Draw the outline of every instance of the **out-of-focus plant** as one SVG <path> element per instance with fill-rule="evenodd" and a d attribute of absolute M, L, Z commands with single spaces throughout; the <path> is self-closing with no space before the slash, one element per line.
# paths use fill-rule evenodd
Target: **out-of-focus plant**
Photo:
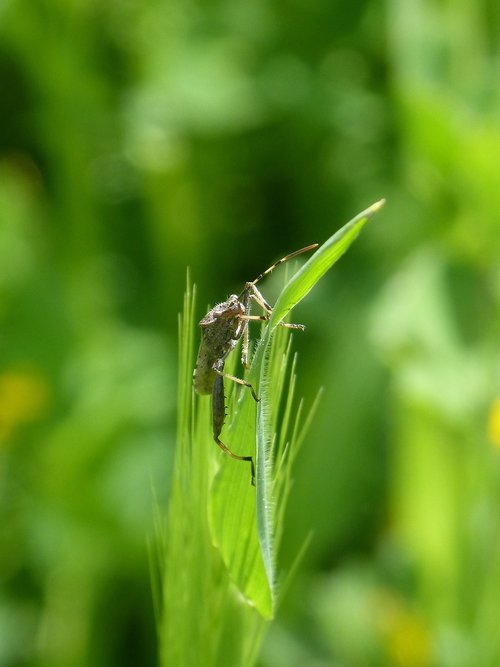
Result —
<path fill-rule="evenodd" d="M 266 624 L 275 614 L 279 590 L 276 556 L 283 528 L 282 523 L 291 481 L 291 467 L 309 419 L 302 424 L 301 408 L 293 415 L 295 376 L 288 377 L 289 343 L 287 330 L 278 325 L 348 248 L 371 216 L 384 202 L 378 202 L 355 218 L 325 242 L 283 288 L 255 351 L 246 379 L 257 391 L 259 398 L 256 408 L 243 387 L 238 400 L 231 391 L 229 436 L 234 453 L 256 456 L 256 488 L 250 484 L 248 466 L 223 456 L 219 473 L 213 478 L 214 454 L 206 400 L 200 399 L 195 402 L 192 387 L 194 310 L 192 290 L 188 286 L 180 329 L 178 448 L 166 529 L 160 525 L 160 582 L 157 587 L 162 665 L 181 664 L 187 665 L 254 664 Z"/>

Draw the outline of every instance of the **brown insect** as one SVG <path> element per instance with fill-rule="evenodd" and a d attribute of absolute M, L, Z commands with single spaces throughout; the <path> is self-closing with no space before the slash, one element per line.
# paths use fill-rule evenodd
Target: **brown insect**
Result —
<path fill-rule="evenodd" d="M 226 454 L 234 459 L 250 462 L 252 483 L 255 484 L 255 469 L 253 457 L 238 455 L 231 451 L 220 439 L 225 416 L 224 378 L 248 387 L 255 401 L 259 399 L 252 385 L 245 380 L 225 373 L 224 368 L 225 361 L 242 337 L 241 363 L 248 369 L 249 321 L 268 321 L 273 310 L 255 285 L 279 265 L 302 253 L 316 248 L 318 244 L 313 244 L 287 255 L 276 262 L 254 280 L 247 283 L 239 296 L 233 294 L 225 301 L 215 306 L 199 322 L 202 332 L 201 342 L 193 375 L 194 388 L 200 395 L 212 394 L 212 412 L 213 436 L 216 443 Z M 250 315 L 252 301 L 256 302 L 263 310 L 264 315 Z M 303 325 L 280 322 L 280 325 L 292 329 L 305 330 Z"/>

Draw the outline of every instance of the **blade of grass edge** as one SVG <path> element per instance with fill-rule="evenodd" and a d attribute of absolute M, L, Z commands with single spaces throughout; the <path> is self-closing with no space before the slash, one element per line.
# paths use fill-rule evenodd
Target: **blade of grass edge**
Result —
<path fill-rule="evenodd" d="M 259 382 L 260 400 L 257 406 L 256 472 L 257 486 L 256 492 L 257 530 L 265 568 L 271 590 L 273 602 L 276 598 L 276 580 L 275 565 L 273 480 L 271 473 L 273 462 L 273 453 L 270 446 L 272 436 L 269 425 L 269 367 L 266 361 L 269 354 L 269 347 L 273 337 L 273 332 L 289 311 L 303 299 L 320 279 L 348 249 L 372 215 L 381 209 L 386 200 L 380 200 L 361 212 L 328 239 L 287 283 L 281 293 L 274 307 L 270 321 L 258 346 L 252 365 L 252 371 L 259 369 Z"/>
<path fill-rule="evenodd" d="M 255 388 L 261 399 L 257 405 L 249 400 L 246 390 L 240 391 L 240 399 L 230 412 L 231 419 L 226 428 L 230 445 L 235 452 L 245 454 L 255 446 L 257 487 L 254 494 L 249 484 L 247 470 L 226 457 L 220 456 L 220 467 L 212 485 L 209 510 L 212 538 L 220 552 L 233 581 L 249 602 L 265 618 L 272 618 L 276 601 L 277 583 L 274 568 L 274 552 L 276 544 L 274 506 L 275 494 L 272 443 L 273 416 L 276 402 L 276 373 L 279 356 L 271 354 L 271 345 L 281 336 L 275 336 L 277 324 L 309 291 L 321 277 L 347 249 L 371 215 L 381 207 L 383 202 L 378 202 L 355 218 L 330 238 L 286 284 L 277 302 L 278 316 L 273 315 L 257 347 L 247 379 Z"/>
<path fill-rule="evenodd" d="M 261 548 L 257 533 L 255 488 L 250 485 L 249 471 L 247 466 L 220 455 L 219 460 L 220 467 L 211 487 L 209 514 L 213 541 L 219 550 L 232 579 L 251 606 L 255 607 L 264 619 L 271 619 L 273 614 L 273 605 L 271 591 L 264 565 Z M 228 412 L 230 418 L 227 425 L 226 436 L 233 450 L 239 453 L 254 452 L 256 439 L 256 402 L 249 399 L 247 388 L 233 388 L 240 397 Z M 275 340 L 279 348 L 272 353 L 269 345 L 268 352 L 274 360 L 281 359 L 287 345 L 287 336 Z M 260 395 L 257 370 L 254 366 L 247 377 Z M 281 387 L 284 383 L 280 381 L 276 384 Z"/>
<path fill-rule="evenodd" d="M 335 263 L 346 251 L 359 234 L 362 228 L 368 221 L 372 215 L 380 210 L 386 201 L 382 199 L 360 213 L 328 239 L 310 258 L 297 273 L 293 275 L 282 291 L 274 307 L 269 324 L 269 328 L 273 329 L 278 325 L 291 309 L 303 299 L 319 280 Z"/>

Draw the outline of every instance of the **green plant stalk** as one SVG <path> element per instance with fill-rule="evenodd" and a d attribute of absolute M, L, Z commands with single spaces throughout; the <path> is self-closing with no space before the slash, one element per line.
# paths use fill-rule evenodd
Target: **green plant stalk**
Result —
<path fill-rule="evenodd" d="M 275 555 L 279 546 L 283 516 L 290 485 L 292 463 L 311 416 L 303 418 L 302 402 L 292 420 L 295 389 L 295 360 L 291 363 L 290 331 L 277 325 L 349 246 L 372 214 L 381 207 L 378 203 L 355 218 L 324 244 L 304 266 L 285 285 L 256 349 L 248 377 L 261 398 L 256 405 L 246 388 L 229 382 L 227 407 L 230 418 L 224 429 L 224 439 L 235 453 L 256 455 L 256 488 L 251 486 L 247 466 L 224 455 L 212 440 L 210 401 L 193 395 L 192 372 L 194 361 L 194 293 L 188 284 L 183 313 L 179 321 L 178 441 L 166 527 L 158 521 L 160 552 L 160 589 L 157 595 L 160 665 L 254 665 L 267 624 L 273 617 L 278 599 L 280 578 L 276 571 Z M 238 354 L 236 350 L 227 363 L 227 372 L 233 372 Z"/>
<path fill-rule="evenodd" d="M 277 393 L 282 386 L 280 378 L 283 369 L 273 348 L 281 338 L 279 324 L 351 245 L 371 216 L 381 208 L 384 202 L 380 201 L 363 211 L 328 239 L 286 284 L 274 306 L 272 315 L 257 346 L 247 378 L 255 388 L 260 398 L 258 403 L 248 400 L 244 391 L 239 394 L 238 410 L 233 413 L 227 431 L 232 450 L 245 455 L 256 453 L 256 493 L 249 485 L 247 476 L 240 466 L 221 460 L 221 467 L 213 485 L 210 498 L 210 521 L 213 540 L 219 549 L 232 579 L 245 597 L 266 618 L 273 618 L 279 587 L 279 578 L 276 572 L 275 555 L 279 546 L 280 530 L 276 528 L 276 517 L 281 516 L 287 494 L 282 492 L 284 483 L 278 474 L 283 459 L 273 450 L 272 443 L 287 437 L 282 434 L 276 439 L 276 426 L 281 396 Z M 284 470 L 280 473 L 286 477 L 290 475 L 292 456 L 285 458 Z M 293 452 L 296 445 L 290 437 L 289 449 Z"/>
<path fill-rule="evenodd" d="M 161 582 L 153 589 L 157 611 L 160 652 L 160 666 L 165 667 L 175 665 L 194 667 L 201 664 L 215 667 L 222 664 L 241 665 L 253 665 L 266 624 L 261 615 L 242 601 L 230 579 L 226 568 L 211 539 L 207 513 L 210 482 L 215 472 L 218 451 L 211 437 L 210 420 L 210 402 L 193 396 L 192 379 L 195 322 L 194 315 L 194 293 L 188 281 L 183 313 L 179 320 L 179 370 L 177 448 L 172 481 L 172 488 L 166 522 L 162 521 L 158 510 L 156 523 L 158 532 L 160 577 L 153 577 Z M 153 573 L 158 569 L 153 562 Z"/>

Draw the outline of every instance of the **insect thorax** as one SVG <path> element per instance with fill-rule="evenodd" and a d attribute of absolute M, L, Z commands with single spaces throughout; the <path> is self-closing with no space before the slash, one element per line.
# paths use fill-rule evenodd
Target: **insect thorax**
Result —
<path fill-rule="evenodd" d="M 243 329 L 243 321 L 244 307 L 236 295 L 231 295 L 226 301 L 214 306 L 199 323 L 202 331 L 202 337 L 194 374 L 195 389 L 200 393 L 211 393 L 215 377 L 214 364 L 218 363 L 223 365 L 224 360 L 234 347 L 241 336 Z"/>
<path fill-rule="evenodd" d="M 244 309 L 243 305 L 236 295 L 232 295 L 225 301 L 215 306 L 200 322 L 200 326 L 202 330 L 202 343 L 206 345 L 211 351 L 215 360 L 224 357 L 234 347 L 242 332 Z"/>

